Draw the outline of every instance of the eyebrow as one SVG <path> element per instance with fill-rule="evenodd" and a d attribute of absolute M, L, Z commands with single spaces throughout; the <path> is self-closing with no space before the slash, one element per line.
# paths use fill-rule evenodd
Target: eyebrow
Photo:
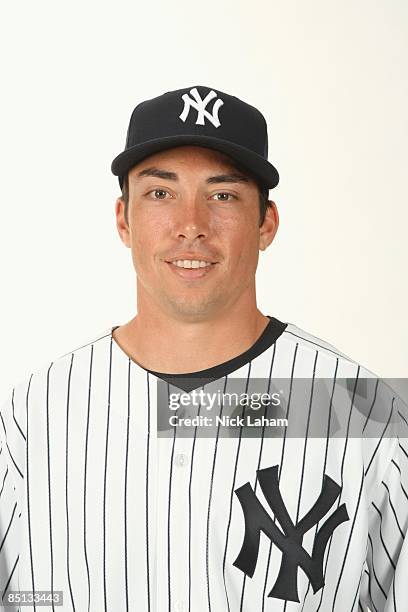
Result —
<path fill-rule="evenodd" d="M 249 182 L 249 178 L 241 173 L 236 173 L 232 173 L 215 175 L 207 178 L 206 181 L 207 184 L 222 183 L 228 182 L 229 183 L 245 182 Z M 143 170 L 138 173 L 138 177 L 150 176 L 159 178 L 167 180 L 171 180 L 178 181 L 178 175 L 174 172 L 169 171 L 161 169 L 155 167 L 151 167 Z"/>

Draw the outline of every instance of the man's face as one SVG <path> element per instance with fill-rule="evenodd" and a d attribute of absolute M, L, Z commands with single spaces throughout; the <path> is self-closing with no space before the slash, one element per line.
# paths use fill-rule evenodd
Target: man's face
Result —
<path fill-rule="evenodd" d="M 256 183 L 236 170 L 227 156 L 214 150 L 196 146 L 184 146 L 170 149 L 151 155 L 129 171 L 129 191 L 128 226 L 124 217 L 124 201 L 119 197 L 116 203 L 117 228 L 123 241 L 132 251 L 132 257 L 137 276 L 138 301 L 142 304 L 154 304 L 175 318 L 192 320 L 207 319 L 227 310 L 240 299 L 243 304 L 255 299 L 255 278 L 259 249 L 265 249 L 273 239 L 278 226 L 278 217 L 275 203 L 267 212 L 263 225 L 259 228 L 259 192 Z M 211 265 L 184 269 L 172 262 L 193 260 Z"/>

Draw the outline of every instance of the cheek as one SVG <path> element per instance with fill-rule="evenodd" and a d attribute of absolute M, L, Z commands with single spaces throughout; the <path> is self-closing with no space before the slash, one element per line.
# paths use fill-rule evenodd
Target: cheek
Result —
<path fill-rule="evenodd" d="M 224 227 L 224 231 L 220 230 L 221 243 L 224 245 L 226 253 L 232 264 L 241 268 L 253 268 L 258 259 L 259 235 L 258 227 L 253 227 L 251 223 L 252 219 L 248 219 L 244 224 L 240 218 L 236 223 L 231 223 L 228 227 Z"/>
<path fill-rule="evenodd" d="M 131 220 L 130 227 L 133 259 L 141 263 L 151 260 L 154 254 L 165 241 L 168 230 L 164 221 L 158 217 L 140 212 L 139 214 L 134 214 Z"/>

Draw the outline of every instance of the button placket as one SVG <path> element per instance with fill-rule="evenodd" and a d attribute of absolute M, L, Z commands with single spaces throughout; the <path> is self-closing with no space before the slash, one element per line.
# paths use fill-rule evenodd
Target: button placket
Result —
<path fill-rule="evenodd" d="M 191 461 L 190 457 L 192 440 L 190 438 L 176 437 L 173 457 L 171 503 L 171 533 L 170 544 L 171 572 L 170 579 L 171 587 L 172 607 L 175 612 L 187 612 L 186 602 L 188 598 L 188 515 L 189 511 L 188 502 L 188 497 Z"/>

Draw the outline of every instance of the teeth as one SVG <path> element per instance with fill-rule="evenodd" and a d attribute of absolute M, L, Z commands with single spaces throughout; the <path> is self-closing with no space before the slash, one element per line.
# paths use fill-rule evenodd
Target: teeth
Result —
<path fill-rule="evenodd" d="M 203 261 L 197 260 L 179 260 L 171 262 L 178 267 L 187 268 L 201 268 L 206 267 L 211 265 L 211 263 Z"/>

